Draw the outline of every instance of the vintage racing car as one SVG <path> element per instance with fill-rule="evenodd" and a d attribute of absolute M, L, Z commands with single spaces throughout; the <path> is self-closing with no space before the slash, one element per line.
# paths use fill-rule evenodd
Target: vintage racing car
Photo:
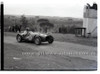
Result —
<path fill-rule="evenodd" d="M 39 32 L 35 32 L 29 31 L 28 35 L 24 35 L 23 31 L 22 33 L 18 33 L 16 37 L 16 38 L 18 42 L 27 41 L 31 41 L 35 43 L 36 45 L 40 45 L 42 41 L 43 42 L 48 42 L 49 44 L 53 43 L 54 39 L 52 35 L 48 34 L 41 33 Z"/>

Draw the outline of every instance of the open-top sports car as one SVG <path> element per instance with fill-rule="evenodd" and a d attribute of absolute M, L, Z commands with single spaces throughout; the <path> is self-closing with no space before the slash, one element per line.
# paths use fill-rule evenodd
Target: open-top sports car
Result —
<path fill-rule="evenodd" d="M 35 43 L 36 45 L 40 45 L 42 41 L 43 42 L 48 42 L 49 44 L 53 43 L 54 39 L 52 35 L 48 34 L 44 34 L 39 32 L 35 32 L 29 31 L 30 32 L 26 35 L 22 32 L 23 33 L 18 33 L 16 37 L 16 38 L 18 42 L 27 41 L 31 41 Z"/>

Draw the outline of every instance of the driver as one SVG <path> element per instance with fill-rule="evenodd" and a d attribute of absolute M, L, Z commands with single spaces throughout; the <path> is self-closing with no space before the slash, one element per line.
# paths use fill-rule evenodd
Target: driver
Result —
<path fill-rule="evenodd" d="M 24 36 L 28 36 L 29 32 L 30 28 L 29 30 L 29 27 L 27 27 L 23 34 Z"/>

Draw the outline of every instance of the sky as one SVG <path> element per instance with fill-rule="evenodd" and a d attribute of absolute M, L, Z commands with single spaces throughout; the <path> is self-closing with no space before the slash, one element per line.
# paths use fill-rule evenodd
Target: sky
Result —
<path fill-rule="evenodd" d="M 31 15 L 40 16 L 38 15 L 47 16 L 53 16 L 66 17 L 70 17 L 83 18 L 83 14 L 84 4 L 85 6 L 87 2 L 88 3 L 91 5 L 95 2 L 97 3 L 97 0 L 3 0 L 4 6 L 4 14 L 15 15 L 24 15 L 22 14 L 27 15 Z"/>

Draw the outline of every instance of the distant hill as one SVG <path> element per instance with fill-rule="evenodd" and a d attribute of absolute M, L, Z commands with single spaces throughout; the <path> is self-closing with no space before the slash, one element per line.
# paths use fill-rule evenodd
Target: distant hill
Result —
<path fill-rule="evenodd" d="M 50 16 L 40 16 L 28 15 L 24 15 L 26 18 L 28 22 L 28 27 L 31 27 L 29 28 L 36 31 L 40 31 L 41 30 L 41 26 L 40 28 L 39 25 L 35 22 L 39 19 L 45 19 L 49 21 L 49 23 L 55 24 L 54 25 L 53 29 L 52 27 L 51 30 L 48 30 L 56 33 L 67 33 L 65 34 L 69 33 L 74 34 L 75 33 L 74 29 L 77 27 L 82 27 L 83 23 L 83 19 L 81 18 L 66 17 L 62 17 Z M 4 15 L 4 23 L 5 31 L 6 29 L 7 31 L 9 26 L 17 25 L 21 25 L 22 22 L 20 21 L 21 19 L 21 15 Z"/>
<path fill-rule="evenodd" d="M 29 15 L 25 15 L 28 20 L 30 21 L 30 19 L 34 20 L 35 22 L 37 16 L 38 18 L 39 19 L 44 18 L 42 19 L 47 19 L 52 23 L 55 25 L 64 25 L 69 26 L 67 25 L 72 26 L 70 25 L 82 26 L 83 24 L 83 19 L 81 18 L 65 17 L 61 17 L 51 16 L 39 16 Z M 20 24 L 20 21 L 19 23 L 21 15 L 4 15 L 4 19 L 5 23 L 4 21 L 5 25 L 5 26 L 10 25 L 14 25 L 15 23 L 15 19 L 16 21 L 16 23 Z"/>

